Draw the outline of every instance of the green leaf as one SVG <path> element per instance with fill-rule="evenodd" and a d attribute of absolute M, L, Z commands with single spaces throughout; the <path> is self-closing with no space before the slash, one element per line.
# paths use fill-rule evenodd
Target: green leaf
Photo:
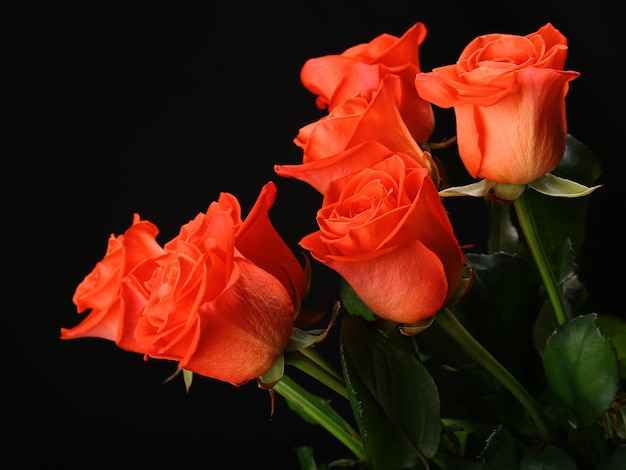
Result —
<path fill-rule="evenodd" d="M 568 134 L 566 140 L 566 146 L 564 155 L 556 170 L 553 173 L 558 176 L 569 179 L 588 186 L 592 185 L 597 181 L 601 174 L 601 167 L 599 159 L 590 148 L 570 134 Z"/>
<path fill-rule="evenodd" d="M 527 449 L 524 453 L 521 463 L 520 470 L 577 470 L 577 466 L 563 449 L 551 445 L 547 445 L 539 450 Z"/>
<path fill-rule="evenodd" d="M 558 281 L 564 279 L 568 274 L 560 274 L 564 266 L 573 266 L 575 261 L 579 257 L 581 248 L 585 238 L 585 222 L 587 209 L 590 198 L 565 199 L 547 196 L 533 191 L 528 191 L 525 196 L 528 206 L 533 218 L 534 224 L 544 250 L 549 258 Z M 520 254 L 526 258 L 530 259 L 530 251 L 520 251 Z"/>
<path fill-rule="evenodd" d="M 485 470 L 493 469 L 494 470 L 519 468 L 519 463 L 520 459 L 517 450 L 516 440 L 506 428 L 502 427 L 498 427 L 488 439 L 484 449 L 480 456 L 483 462 L 482 468 Z"/>
<path fill-rule="evenodd" d="M 362 301 L 357 295 L 349 284 L 342 278 L 340 278 L 340 293 L 342 305 L 346 310 L 349 313 L 353 315 L 358 315 L 369 321 L 375 320 L 376 316 Z"/>
<path fill-rule="evenodd" d="M 425 468 L 425 459 L 431 458 L 436 452 L 440 439 L 441 429 L 439 396 L 435 382 L 418 359 L 404 350 L 395 346 L 369 324 L 357 316 L 347 316 L 342 320 L 340 349 L 343 369 L 352 407 L 366 451 L 375 469 L 396 469 Z"/>
<path fill-rule="evenodd" d="M 604 314 L 600 314 L 597 319 L 597 323 L 600 330 L 605 337 L 609 339 L 615 348 L 620 365 L 620 379 L 626 379 L 626 321 L 619 317 L 612 315 Z"/>
<path fill-rule="evenodd" d="M 583 427 L 591 424 L 609 408 L 618 390 L 619 374 L 619 367 L 616 353 L 610 342 L 603 336 L 597 326 L 595 313 L 577 317 L 560 326 L 549 339 L 544 352 L 543 360 L 544 368 L 550 389 L 569 413 L 576 426 Z"/>

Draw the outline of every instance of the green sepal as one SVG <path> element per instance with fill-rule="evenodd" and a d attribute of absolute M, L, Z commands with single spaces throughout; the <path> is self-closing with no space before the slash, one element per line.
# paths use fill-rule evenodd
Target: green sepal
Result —
<path fill-rule="evenodd" d="M 508 201 L 513 201 L 517 199 L 523 194 L 526 189 L 527 185 L 523 184 L 495 183 L 484 179 L 476 182 L 461 186 L 446 188 L 438 192 L 441 197 L 468 196 L 473 197 L 491 197 L 503 202 Z"/>
<path fill-rule="evenodd" d="M 485 179 L 465 185 L 446 188 L 438 192 L 441 197 L 469 196 L 474 197 L 481 197 L 494 196 L 498 199 L 505 201 L 513 201 L 522 195 L 527 185 L 543 194 L 556 197 L 573 198 L 586 196 L 602 185 L 586 186 L 587 182 L 594 182 L 600 175 L 600 165 L 597 158 L 590 149 L 570 134 L 566 138 L 565 152 L 562 159 L 554 173 L 549 173 L 526 185 L 522 185 L 502 183 L 495 183 Z"/>
<path fill-rule="evenodd" d="M 325 339 L 336 320 L 340 306 L 338 302 L 333 307 L 328 325 L 325 329 L 319 329 L 305 330 L 294 327 L 290 335 L 289 341 L 285 351 L 296 351 L 310 347 L 320 342 Z"/>
<path fill-rule="evenodd" d="M 189 393 L 192 384 L 193 378 L 193 372 L 182 368 L 177 368 L 174 373 L 173 373 L 164 380 L 163 383 L 169 382 L 179 375 L 182 374 L 185 387 L 186 393 Z"/>
<path fill-rule="evenodd" d="M 183 379 L 187 393 L 188 393 L 192 384 L 193 378 L 193 372 L 189 370 L 183 369 Z"/>
<path fill-rule="evenodd" d="M 579 183 L 547 173 L 533 182 L 529 183 L 529 186 L 536 191 L 546 195 L 554 197 L 573 198 L 582 197 L 588 195 L 601 186 L 599 185 L 589 187 Z"/>
<path fill-rule="evenodd" d="M 484 179 L 479 181 L 462 186 L 448 187 L 438 192 L 441 197 L 455 197 L 459 196 L 482 197 L 488 196 L 492 191 L 496 183 Z"/>
<path fill-rule="evenodd" d="M 285 351 L 289 352 L 301 350 L 312 346 L 325 339 L 336 319 L 339 308 L 339 303 L 335 303 L 328 325 L 325 329 L 302 330 L 294 327 L 290 335 L 289 341 Z M 285 359 L 284 354 L 281 354 L 274 363 L 269 370 L 257 379 L 259 387 L 265 389 L 269 389 L 282 378 L 284 373 Z"/>
<path fill-rule="evenodd" d="M 285 362 L 283 353 L 281 354 L 270 368 L 269 370 L 265 372 L 262 376 L 257 379 L 258 384 L 259 388 L 266 389 L 270 389 L 283 377 L 284 373 L 284 368 Z"/>

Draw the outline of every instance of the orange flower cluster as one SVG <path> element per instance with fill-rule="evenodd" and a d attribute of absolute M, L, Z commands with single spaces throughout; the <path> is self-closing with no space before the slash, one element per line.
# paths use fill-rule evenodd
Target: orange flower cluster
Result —
<path fill-rule="evenodd" d="M 135 215 L 132 226 L 120 237 L 111 236 L 105 256 L 77 288 L 73 298 L 79 312 L 90 310 L 89 315 L 75 328 L 61 330 L 62 339 L 97 337 L 113 341 L 121 348 L 150 357 L 178 361 L 180 368 L 237 385 L 241 385 L 264 374 L 284 351 L 294 325 L 296 306 L 306 293 L 307 280 L 305 271 L 269 221 L 268 212 L 275 202 L 276 188 L 272 182 L 264 186 L 258 199 L 245 220 L 241 219 L 240 205 L 233 195 L 224 193 L 202 213 L 181 228 L 179 235 L 161 247 L 155 239 L 159 229 Z"/>
<path fill-rule="evenodd" d="M 569 84 L 579 73 L 562 71 L 567 52 L 566 39 L 549 24 L 526 37 L 495 33 L 477 38 L 466 47 L 457 63 L 424 74 L 420 69 L 419 50 L 427 32 L 423 23 L 416 23 L 401 38 L 386 34 L 337 54 L 310 59 L 301 69 L 302 84 L 317 97 L 316 103 L 329 114 L 301 128 L 293 142 L 304 151 L 301 165 L 274 165 L 276 174 L 305 181 L 324 196 L 317 217 L 319 230 L 304 237 L 300 243 L 315 259 L 339 273 L 362 300 L 380 318 L 407 325 L 424 322 L 450 303 L 462 285 L 466 262 L 441 199 L 440 169 L 427 149 L 435 125 L 432 104 L 456 110 L 459 153 L 470 175 L 497 183 L 527 184 L 554 169 L 562 157 L 567 133 L 564 100 Z M 181 229 L 178 236 L 161 247 L 156 241 L 157 228 L 137 215 L 124 236 L 111 236 L 105 257 L 79 285 L 73 299 L 79 312 L 91 311 L 79 326 L 61 330 L 61 338 L 99 337 L 115 342 L 119 347 L 151 357 L 178 361 L 180 368 L 239 385 L 266 374 L 286 348 L 308 283 L 307 274 L 267 217 L 276 195 L 275 184 L 267 183 L 247 218 L 242 220 L 238 200 L 227 192 Z"/>
<path fill-rule="evenodd" d="M 301 74 L 303 84 L 317 96 L 318 107 L 328 106 L 329 114 L 302 128 L 294 142 L 303 149 L 303 163 L 299 165 L 275 165 L 275 171 L 281 176 L 296 178 L 308 183 L 324 195 L 323 204 L 316 217 L 320 230 L 303 238 L 301 244 L 316 259 L 339 273 L 368 307 L 381 318 L 404 324 L 419 323 L 433 316 L 452 299 L 463 278 L 465 259 L 438 193 L 440 184 L 438 167 L 428 151 L 420 146 L 431 136 L 434 126 L 434 116 L 431 104 L 418 96 L 415 86 L 415 77 L 420 71 L 418 50 L 427 32 L 423 23 L 417 23 L 400 38 L 385 33 L 368 43 L 353 47 L 340 54 L 311 59 L 304 64 Z"/>

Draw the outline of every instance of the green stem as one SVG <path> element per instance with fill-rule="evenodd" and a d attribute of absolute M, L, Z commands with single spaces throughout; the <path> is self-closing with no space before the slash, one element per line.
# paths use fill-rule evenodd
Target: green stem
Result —
<path fill-rule="evenodd" d="M 527 204 L 525 194 L 513 202 L 519 223 L 541 276 L 553 308 L 556 319 L 559 325 L 563 324 L 567 321 L 567 317 L 562 298 L 558 289 L 556 280 L 538 235 L 534 221 L 530 209 Z"/>
<path fill-rule="evenodd" d="M 363 461 L 367 459 L 362 443 L 358 435 L 346 422 L 342 420 L 336 415 L 329 414 L 327 409 L 323 409 L 320 405 L 321 401 L 314 396 L 307 392 L 286 375 L 284 375 L 279 382 L 274 385 L 273 390 L 282 396 L 291 403 L 302 411 L 303 414 L 326 429 L 329 433 L 335 437 L 342 443 L 359 459 Z"/>
<path fill-rule="evenodd" d="M 309 352 L 305 354 L 304 352 L 312 348 L 307 348 L 285 356 L 286 363 L 294 366 L 325 385 L 343 397 L 349 399 L 348 393 L 342 377 L 316 353 Z"/>
<path fill-rule="evenodd" d="M 514 395 L 527 411 L 533 420 L 541 436 L 547 441 L 551 440 L 550 432 L 538 405 L 534 399 L 512 374 L 496 359 L 470 334 L 449 309 L 443 308 L 436 316 L 437 323 L 460 345 L 487 370 L 495 377 Z"/>
<path fill-rule="evenodd" d="M 311 347 L 298 350 L 302 355 L 308 358 L 323 368 L 329 373 L 343 383 L 343 376 L 332 367 L 319 353 L 316 348 Z"/>

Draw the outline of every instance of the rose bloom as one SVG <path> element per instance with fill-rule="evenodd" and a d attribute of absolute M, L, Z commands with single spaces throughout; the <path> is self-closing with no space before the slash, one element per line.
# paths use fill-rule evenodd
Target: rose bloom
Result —
<path fill-rule="evenodd" d="M 271 224 L 267 213 L 275 201 L 276 189 L 274 183 L 267 183 L 245 221 L 241 220 L 240 205 L 233 195 L 224 193 L 204 212 L 182 227 L 178 236 L 166 244 L 162 253 L 156 256 L 147 256 L 122 278 L 116 301 L 120 306 L 114 326 L 126 332 L 132 330 L 133 341 L 127 349 L 143 353 L 148 357 L 178 361 L 179 367 L 238 386 L 263 375 L 284 351 L 293 328 L 297 305 L 306 292 L 305 271 Z M 82 331 L 81 336 L 101 336 L 97 324 L 91 330 Z M 70 330 L 63 330 L 63 339 L 75 337 Z"/>
<path fill-rule="evenodd" d="M 486 179 L 495 183 L 527 184 L 556 168 L 564 154 L 567 131 L 565 99 L 571 81 L 579 76 L 578 72 L 563 70 L 568 50 L 566 38 L 549 23 L 536 32 L 525 36 L 506 34 L 489 34 L 478 37 L 467 45 L 456 64 L 435 68 L 432 72 L 416 74 L 415 85 L 420 96 L 438 106 L 445 108 L 454 107 L 456 118 L 458 148 L 463 163 L 472 177 Z"/>
<path fill-rule="evenodd" d="M 320 230 L 304 237 L 300 243 L 317 260 L 339 273 L 368 307 L 381 318 L 399 323 L 414 324 L 433 316 L 451 299 L 462 280 L 465 258 L 455 237 L 452 227 L 435 186 L 426 169 L 417 164 L 413 158 L 399 152 L 372 166 L 331 182 L 323 200 L 323 204 L 316 217 Z"/>
<path fill-rule="evenodd" d="M 329 182 L 338 177 L 362 169 L 380 160 L 380 155 L 361 151 L 363 144 L 375 141 L 389 149 L 409 155 L 417 162 L 429 170 L 438 185 L 439 175 L 437 166 L 428 152 L 424 152 L 410 134 L 399 112 L 397 103 L 402 91 L 402 81 L 396 76 L 388 75 L 382 79 L 379 88 L 369 102 L 360 97 L 351 98 L 317 121 L 301 128 L 294 142 L 303 149 L 303 163 L 299 165 L 275 165 L 274 169 L 280 176 L 296 178 L 306 182 L 323 194 L 327 189 Z"/>
<path fill-rule="evenodd" d="M 316 104 L 321 109 L 333 110 L 352 97 L 359 96 L 369 102 L 383 77 L 390 74 L 398 76 L 402 84 L 402 94 L 399 106 L 401 114 L 411 134 L 420 143 L 428 141 L 434 127 L 434 117 L 431 105 L 418 95 L 414 86 L 414 76 L 420 71 L 419 54 L 419 47 L 423 42 L 427 33 L 425 25 L 417 22 L 400 37 L 385 33 L 378 36 L 368 43 L 359 44 L 348 49 L 341 53 L 312 58 L 306 61 L 301 71 L 300 77 L 305 88 L 317 95 Z"/>

